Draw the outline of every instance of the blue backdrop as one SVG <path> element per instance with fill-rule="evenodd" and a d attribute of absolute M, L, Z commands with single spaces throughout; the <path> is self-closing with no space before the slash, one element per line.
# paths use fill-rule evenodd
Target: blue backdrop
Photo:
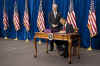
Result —
<path fill-rule="evenodd" d="M 89 31 L 87 27 L 88 20 L 88 16 L 89 10 L 90 0 L 74 0 L 74 9 L 76 14 L 77 22 L 76 20 L 77 24 L 78 28 L 79 28 L 79 32 L 81 36 L 81 45 L 86 48 L 88 48 L 90 43 L 90 40 Z M 28 37 L 31 41 L 33 39 L 34 33 L 38 31 L 37 24 L 36 26 L 37 22 L 37 18 L 39 7 L 40 0 L 28 0 L 29 2 L 28 1 L 29 5 L 28 3 L 29 14 L 30 20 L 29 19 L 31 29 L 28 33 Z M 14 6 L 14 1 L 16 0 L 6 0 L 6 7 L 7 13 L 9 20 L 9 27 L 7 31 L 8 37 L 11 38 L 15 38 L 16 36 L 16 32 L 13 24 L 13 20 Z M 27 37 L 27 33 L 24 26 L 23 21 L 24 12 L 25 8 L 25 0 L 17 0 L 17 3 L 19 16 L 21 28 L 18 32 L 18 39 L 21 40 L 25 40 Z M 99 20 L 100 16 L 99 15 L 100 9 L 99 3 L 100 5 L 100 0 L 95 0 L 96 10 L 97 23 L 98 31 L 98 35 L 96 37 L 92 38 L 92 47 L 96 49 L 100 49 L 100 43 L 99 45 L 100 41 L 100 21 L 99 23 L 100 19 Z M 69 0 L 55 0 L 58 5 L 58 9 L 61 13 L 62 17 L 66 19 L 69 5 Z M 44 15 L 46 26 L 47 29 L 49 27 L 48 20 L 48 14 L 51 10 L 52 8 L 52 4 L 53 0 L 43 0 L 43 9 Z M 5 31 L 3 29 L 3 6 L 4 8 L 3 4 L 3 0 L 0 0 L 0 36 L 3 37 L 5 36 Z"/>

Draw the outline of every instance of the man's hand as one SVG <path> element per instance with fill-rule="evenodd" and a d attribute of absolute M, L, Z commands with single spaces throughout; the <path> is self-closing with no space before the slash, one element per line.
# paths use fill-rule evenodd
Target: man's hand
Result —
<path fill-rule="evenodd" d="M 58 26 L 59 25 L 52 24 L 52 28 L 53 26 L 54 28 Z"/>

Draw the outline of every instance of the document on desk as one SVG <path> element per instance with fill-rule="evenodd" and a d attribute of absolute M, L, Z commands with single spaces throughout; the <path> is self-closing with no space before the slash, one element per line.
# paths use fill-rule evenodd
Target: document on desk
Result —
<path fill-rule="evenodd" d="M 66 34 L 66 31 L 58 31 L 60 32 L 56 32 L 56 34 Z"/>
<path fill-rule="evenodd" d="M 51 33 L 51 30 L 49 29 L 44 30 L 45 33 Z"/>

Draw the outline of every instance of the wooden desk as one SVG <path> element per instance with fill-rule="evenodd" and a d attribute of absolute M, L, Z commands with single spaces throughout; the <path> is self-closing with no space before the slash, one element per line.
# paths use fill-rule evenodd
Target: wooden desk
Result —
<path fill-rule="evenodd" d="M 80 59 L 80 50 L 79 52 L 80 46 L 80 37 L 78 33 L 73 33 L 67 34 L 53 33 L 53 40 L 63 40 L 68 41 L 68 63 L 71 64 L 72 60 L 71 50 L 72 48 L 72 40 L 76 38 L 78 38 L 79 42 L 78 40 L 79 43 L 78 44 L 78 49 L 77 54 Z M 35 49 L 34 57 L 37 57 L 37 47 L 36 38 L 40 38 L 48 40 L 46 42 L 46 48 L 47 46 L 46 50 L 47 48 L 46 52 L 48 53 L 48 42 L 49 38 L 48 37 L 50 33 L 38 32 L 36 32 L 34 38 L 34 49 L 35 47 L 34 51 Z"/>

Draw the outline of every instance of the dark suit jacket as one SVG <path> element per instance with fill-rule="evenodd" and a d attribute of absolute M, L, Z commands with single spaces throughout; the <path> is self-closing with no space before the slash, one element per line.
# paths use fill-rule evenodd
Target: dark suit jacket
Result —
<path fill-rule="evenodd" d="M 71 24 L 67 23 L 66 26 L 66 33 L 73 33 L 74 31 L 73 26 Z"/>
<path fill-rule="evenodd" d="M 73 33 L 74 31 L 73 26 L 71 24 L 67 24 L 66 27 L 66 33 Z M 75 48 L 78 44 L 77 41 L 78 43 L 78 38 L 77 38 L 72 40 L 73 44 L 72 44 Z"/>
<path fill-rule="evenodd" d="M 52 32 L 59 32 L 61 30 L 63 25 L 60 23 L 60 20 L 61 16 L 59 12 L 57 12 L 56 19 L 54 16 L 53 11 L 49 13 L 48 18 L 48 23 L 50 24 L 50 28 Z M 58 25 L 58 26 L 54 28 L 53 26 L 52 28 L 52 24 Z"/>

